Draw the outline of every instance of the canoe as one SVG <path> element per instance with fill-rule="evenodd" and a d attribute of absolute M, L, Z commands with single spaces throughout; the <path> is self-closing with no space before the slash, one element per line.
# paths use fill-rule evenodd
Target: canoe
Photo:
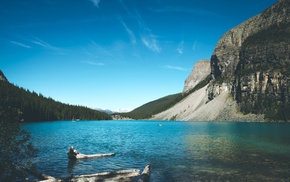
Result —
<path fill-rule="evenodd" d="M 79 153 L 72 159 L 84 159 L 97 158 L 110 157 L 115 156 L 115 153 L 111 153 L 99 154 L 92 154 L 88 155 L 80 153 Z"/>

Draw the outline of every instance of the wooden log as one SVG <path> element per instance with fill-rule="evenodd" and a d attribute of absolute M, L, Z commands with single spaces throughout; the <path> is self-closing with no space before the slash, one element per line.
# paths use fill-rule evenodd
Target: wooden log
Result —
<path fill-rule="evenodd" d="M 139 182 L 149 182 L 150 178 L 151 166 L 149 163 L 148 165 L 146 165 L 138 181 Z"/>
<path fill-rule="evenodd" d="M 122 170 L 110 172 L 104 172 L 92 174 L 76 176 L 69 180 L 73 182 L 90 181 L 95 181 L 106 180 L 110 179 L 110 181 L 118 181 L 121 179 L 124 181 L 128 180 L 132 181 L 130 180 L 135 177 L 140 176 L 140 170 L 134 169 L 130 170 Z"/>
<path fill-rule="evenodd" d="M 115 156 L 115 153 L 98 154 L 92 154 L 88 155 L 80 153 L 75 156 L 77 160 L 78 159 L 82 159 L 97 158 L 110 157 Z"/>
<path fill-rule="evenodd" d="M 125 182 L 126 181 L 135 181 L 138 176 L 140 176 L 140 178 L 139 178 L 138 182 L 149 182 L 150 178 L 150 164 L 146 165 L 141 175 L 141 177 L 140 174 L 140 170 L 138 169 L 125 170 L 121 170 L 109 172 L 103 172 L 92 174 L 73 176 L 63 179 L 53 178 L 55 177 L 50 176 L 25 168 L 25 172 L 26 171 L 30 174 L 36 177 L 41 181 L 38 182 L 62 182 L 69 181 L 73 182 L 94 181 L 104 181 L 102 180 L 117 181 L 115 182 L 121 181 Z"/>
<path fill-rule="evenodd" d="M 20 169 L 27 172 L 28 173 L 33 176 L 39 179 L 39 182 L 60 182 L 61 180 L 48 175 L 42 174 L 34 170 L 26 168 L 27 167 L 19 166 Z"/>
<path fill-rule="evenodd" d="M 75 149 L 74 148 L 72 145 L 71 147 L 69 147 L 67 154 L 69 159 L 75 160 L 78 159 L 84 159 L 95 158 L 99 158 L 108 157 L 115 156 L 115 153 L 111 153 L 99 154 L 94 154 L 86 155 L 88 154 L 83 154 L 79 152 Z"/>

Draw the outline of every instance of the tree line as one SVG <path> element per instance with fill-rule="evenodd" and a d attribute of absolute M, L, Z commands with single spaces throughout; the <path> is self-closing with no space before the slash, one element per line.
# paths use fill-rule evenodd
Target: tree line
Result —
<path fill-rule="evenodd" d="M 3 107 L 9 107 L 17 109 L 21 112 L 22 115 L 21 120 L 25 122 L 49 121 L 64 120 L 80 119 L 83 120 L 108 120 L 112 119 L 111 116 L 105 113 L 85 107 L 81 106 L 75 106 L 58 102 L 50 98 L 45 97 L 41 94 L 37 94 L 36 92 L 32 92 L 23 88 L 14 85 L 6 81 L 0 80 L 0 99 L 1 97 Z"/>

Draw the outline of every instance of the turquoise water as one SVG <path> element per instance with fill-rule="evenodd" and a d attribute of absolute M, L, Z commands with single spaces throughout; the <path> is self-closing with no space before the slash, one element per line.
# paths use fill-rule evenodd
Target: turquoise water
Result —
<path fill-rule="evenodd" d="M 34 144 L 39 150 L 38 156 L 35 160 L 38 170 L 42 173 L 56 177 L 66 177 L 72 174 L 77 175 L 125 169 L 143 169 L 149 162 L 152 166 L 150 181 L 155 182 L 186 181 L 290 181 L 290 123 L 225 123 L 203 122 L 135 121 L 80 121 L 76 122 L 66 121 L 56 122 L 30 123 L 22 126 L 32 134 Z M 66 153 L 69 146 L 73 146 L 79 151 L 86 154 L 115 152 L 116 156 L 110 158 L 92 159 L 83 160 L 73 163 L 68 162 Z"/>

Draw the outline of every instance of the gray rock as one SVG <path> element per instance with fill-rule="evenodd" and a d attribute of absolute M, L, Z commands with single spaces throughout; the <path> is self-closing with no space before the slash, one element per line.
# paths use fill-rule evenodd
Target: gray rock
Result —
<path fill-rule="evenodd" d="M 194 64 L 194 67 L 188 78 L 185 81 L 184 88 L 182 93 L 184 94 L 189 92 L 192 89 L 201 81 L 205 79 L 210 73 L 210 61 L 206 60 L 202 60 L 197 62 Z"/>
<path fill-rule="evenodd" d="M 281 0 L 260 14 L 250 19 L 230 30 L 220 38 L 216 46 L 213 54 L 211 58 L 211 75 L 213 79 L 208 90 L 209 99 L 213 99 L 220 94 L 220 88 L 229 88 L 243 113 L 266 114 L 266 117 L 271 120 L 290 120 L 290 110 L 290 57 L 290 0 Z"/>

